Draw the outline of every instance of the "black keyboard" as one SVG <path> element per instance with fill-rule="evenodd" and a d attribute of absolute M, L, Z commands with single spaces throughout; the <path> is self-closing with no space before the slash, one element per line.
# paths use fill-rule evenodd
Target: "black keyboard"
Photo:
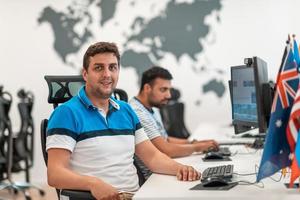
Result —
<path fill-rule="evenodd" d="M 230 151 L 229 147 L 219 147 L 218 149 L 214 149 L 214 148 L 209 149 L 206 153 L 209 152 L 216 152 L 222 155 L 223 156 L 230 156 L 231 155 L 231 151 Z"/>
<path fill-rule="evenodd" d="M 229 147 L 219 147 L 219 150 L 218 151 L 221 155 L 226 156 L 230 156 L 231 155 L 231 151 L 230 151 Z"/>
<path fill-rule="evenodd" d="M 233 174 L 233 165 L 220 165 L 222 166 L 210 167 L 208 168 L 203 171 L 201 179 L 202 182 L 207 181 L 209 179 L 217 177 L 217 178 L 221 178 L 226 180 L 230 180 L 232 178 Z"/>

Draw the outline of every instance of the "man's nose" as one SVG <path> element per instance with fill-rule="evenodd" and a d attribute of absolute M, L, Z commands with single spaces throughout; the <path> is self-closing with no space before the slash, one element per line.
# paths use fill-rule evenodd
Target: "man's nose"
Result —
<path fill-rule="evenodd" d="M 166 98 L 169 99 L 171 98 L 171 93 L 169 89 L 166 94 Z"/>
<path fill-rule="evenodd" d="M 111 75 L 111 73 L 109 69 L 108 68 L 104 68 L 103 72 L 103 76 L 108 77 L 112 76 Z"/>

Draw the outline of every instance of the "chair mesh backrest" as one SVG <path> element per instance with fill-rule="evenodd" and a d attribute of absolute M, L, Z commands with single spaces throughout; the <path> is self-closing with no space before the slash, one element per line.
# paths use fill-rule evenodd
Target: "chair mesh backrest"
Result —
<path fill-rule="evenodd" d="M 47 82 L 49 91 L 48 98 L 48 103 L 49 103 L 53 104 L 55 108 L 58 104 L 63 103 L 67 101 L 77 94 L 80 89 L 85 83 L 84 78 L 80 75 L 75 75 L 73 76 L 46 76 L 44 77 Z M 126 92 L 124 90 L 116 88 L 113 93 L 112 96 L 119 100 L 128 101 L 128 96 Z"/>
<path fill-rule="evenodd" d="M 47 166 L 48 155 L 46 149 L 46 132 L 48 121 L 47 119 L 43 119 L 41 125 L 40 129 L 41 137 L 41 143 L 42 151 L 44 159 L 46 166 Z"/>
<path fill-rule="evenodd" d="M 5 179 L 9 179 L 9 181 L 11 177 L 12 157 L 12 148 L 11 144 L 12 139 L 11 122 L 9 117 L 9 113 L 11 106 L 12 100 L 12 96 L 7 92 L 3 92 L 1 87 L 0 94 L 0 180 Z M 4 171 L 5 171 L 6 177 L 2 176 Z"/>
<path fill-rule="evenodd" d="M 18 103 L 18 108 L 21 118 L 21 125 L 20 130 L 15 141 L 15 150 L 19 157 L 24 159 L 28 158 L 28 163 L 29 167 L 33 167 L 34 153 L 34 132 L 35 134 L 34 125 L 34 121 L 32 117 L 32 113 L 33 103 L 32 101 L 30 102 L 22 102 Z"/>
<path fill-rule="evenodd" d="M 127 93 L 123 90 L 122 89 L 118 89 L 116 88 L 113 93 L 112 96 L 117 99 L 120 100 L 127 102 L 128 102 L 128 97 Z"/>
<path fill-rule="evenodd" d="M 84 78 L 80 75 L 75 75 L 73 76 L 46 76 L 44 77 L 47 82 L 49 91 L 48 98 L 48 103 L 50 103 L 56 106 L 60 103 L 63 103 L 67 101 L 77 94 L 79 90 L 85 83 Z"/>
<path fill-rule="evenodd" d="M 161 108 L 160 111 L 164 126 L 169 136 L 171 136 L 181 138 L 187 138 L 191 135 L 190 134 L 185 125 L 184 120 L 184 105 L 183 103 L 178 101 L 180 97 L 180 91 L 172 87 L 171 92 L 171 98 L 168 104 Z"/>
<path fill-rule="evenodd" d="M 3 176 L 3 172 L 6 171 L 5 164 L 6 164 L 7 152 L 6 144 L 7 140 L 6 137 L 8 129 L 8 125 L 7 122 L 8 118 L 6 110 L 10 108 L 11 102 L 12 101 L 6 101 L 1 95 L 0 100 L 0 180 L 2 180 Z"/>

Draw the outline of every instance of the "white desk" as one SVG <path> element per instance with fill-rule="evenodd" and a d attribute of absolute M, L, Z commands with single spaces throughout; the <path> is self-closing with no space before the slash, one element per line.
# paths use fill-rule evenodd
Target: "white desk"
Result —
<path fill-rule="evenodd" d="M 188 190 L 201 182 L 197 181 L 191 182 L 183 182 L 176 180 L 176 176 L 169 176 L 165 175 L 153 174 L 140 189 L 135 195 L 133 199 L 136 200 L 156 200 L 161 199 L 165 200 L 194 199 L 208 199 L 212 200 L 214 199 L 231 200 L 235 199 L 240 200 L 254 199 L 259 200 L 300 200 L 300 193 L 299 189 L 286 189 L 283 183 L 290 182 L 288 177 L 280 182 L 275 182 L 271 179 L 267 178 L 262 181 L 264 184 L 264 188 L 259 188 L 253 185 L 238 185 L 227 191 L 222 191 Z M 239 153 L 232 157 L 232 161 L 226 162 L 203 162 L 202 159 L 203 155 L 194 155 L 184 158 L 176 159 L 178 162 L 194 166 L 198 170 L 203 171 L 205 168 L 225 164 L 234 164 L 234 172 L 242 174 L 243 173 L 251 173 L 255 172 L 255 165 L 259 165 L 261 157 L 262 151 L 257 151 L 256 153 L 248 154 L 244 154 L 250 151 L 255 153 L 255 150 L 245 148 L 244 146 L 230 146 L 232 152 L 237 152 Z M 234 175 L 233 181 L 245 180 L 253 182 L 257 179 L 255 175 L 249 176 L 242 176 Z M 281 175 L 278 173 L 272 177 L 278 180 Z"/>

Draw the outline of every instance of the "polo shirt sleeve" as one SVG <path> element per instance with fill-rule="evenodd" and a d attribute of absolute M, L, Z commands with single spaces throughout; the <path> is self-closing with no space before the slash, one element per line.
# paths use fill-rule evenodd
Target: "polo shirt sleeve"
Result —
<path fill-rule="evenodd" d="M 77 131 L 76 130 L 76 122 L 75 117 L 71 109 L 65 105 L 61 105 L 55 109 L 50 118 L 48 122 L 47 132 L 46 149 L 47 150 L 53 148 L 60 148 L 70 150 L 68 151 L 73 152 L 74 149 L 76 144 L 76 139 L 78 135 Z"/>
<path fill-rule="evenodd" d="M 149 138 L 148 138 L 146 133 L 145 133 L 144 129 L 141 124 L 139 120 L 139 119 L 136 114 L 132 108 L 129 104 L 127 104 L 129 109 L 132 116 L 134 129 L 135 131 L 135 145 L 136 145 L 146 140 L 149 140 Z"/>
<path fill-rule="evenodd" d="M 151 140 L 162 135 L 160 133 L 159 130 L 160 130 L 156 121 L 155 120 L 148 111 L 139 107 L 135 107 L 135 106 L 133 107 L 141 123 L 142 127 L 143 127 L 146 134 L 150 140 Z"/>
<path fill-rule="evenodd" d="M 136 145 L 146 140 L 150 140 L 149 139 L 146 134 L 143 128 L 140 124 L 139 122 L 139 126 L 140 128 L 135 131 L 135 145 Z"/>

